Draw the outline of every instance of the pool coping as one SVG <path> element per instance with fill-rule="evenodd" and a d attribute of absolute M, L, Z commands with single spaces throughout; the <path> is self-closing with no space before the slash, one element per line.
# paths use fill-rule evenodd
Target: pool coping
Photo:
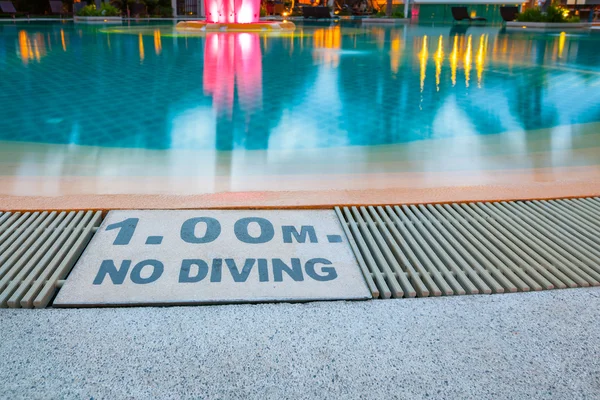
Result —
<path fill-rule="evenodd" d="M 585 22 L 567 23 L 569 22 L 562 23 L 540 22 L 526 22 L 510 21 L 506 23 L 506 28 L 511 31 L 516 30 L 529 29 L 529 30 L 545 32 L 551 31 L 572 30 L 578 30 L 589 29 L 592 27 L 592 23 Z"/>
<path fill-rule="evenodd" d="M 188 195 L 162 194 L 119 194 L 43 196 L 22 196 L 0 195 L 0 211 L 79 210 L 115 210 L 134 209 L 145 210 L 160 209 L 171 210 L 194 209 L 281 209 L 332 208 L 336 206 L 354 206 L 400 204 L 424 204 L 457 203 L 487 201 L 542 200 L 600 196 L 600 179 L 599 181 L 555 182 L 515 185 L 493 185 L 363 190 L 299 191 L 284 191 L 228 192 Z"/>

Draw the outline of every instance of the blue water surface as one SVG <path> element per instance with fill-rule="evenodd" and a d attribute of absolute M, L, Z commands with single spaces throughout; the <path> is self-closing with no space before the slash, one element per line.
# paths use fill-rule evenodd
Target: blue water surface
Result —
<path fill-rule="evenodd" d="M 600 34 L 591 32 L 571 33 L 506 32 L 499 26 L 370 26 L 347 23 L 298 24 L 294 34 L 273 35 L 224 33 L 203 35 L 177 32 L 173 23 L 128 23 L 117 27 L 34 22 L 26 23 L 1 22 L 0 27 L 0 140 L 112 147 L 160 149 L 289 149 L 390 144 L 462 135 L 487 135 L 600 121 Z"/>

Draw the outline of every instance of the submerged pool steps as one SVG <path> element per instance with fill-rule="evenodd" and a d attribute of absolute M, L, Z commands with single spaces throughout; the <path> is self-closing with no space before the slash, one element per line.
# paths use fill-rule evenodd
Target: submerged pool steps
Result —
<path fill-rule="evenodd" d="M 344 207 L 335 208 L 369 287 L 374 298 L 390 298 L 499 293 L 593 286 L 600 286 L 600 197 L 556 200 Z M 35 212 L 0 212 L 0 307 L 27 308 L 43 308 L 49 304 L 103 219 L 101 211 L 39 211 Z"/>
<path fill-rule="evenodd" d="M 351 244 L 375 298 L 406 297 L 420 297 L 449 295 L 498 293 L 600 285 L 600 198 L 582 198 L 563 200 L 465 203 L 354 207 L 337 207 L 336 211 L 351 239 Z"/>
<path fill-rule="evenodd" d="M 73 211 L 53 212 L 44 211 L 40 212 L 13 212 L 0 213 L 0 307 L 23 308 L 45 308 L 54 296 L 60 281 L 68 275 L 102 219 L 102 213 L 98 211 Z"/>

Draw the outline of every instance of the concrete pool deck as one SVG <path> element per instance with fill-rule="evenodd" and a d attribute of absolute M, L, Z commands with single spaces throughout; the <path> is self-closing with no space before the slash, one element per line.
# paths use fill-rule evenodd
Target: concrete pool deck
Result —
<path fill-rule="evenodd" d="M 344 398 L 450 398 L 573 399 L 596 398 L 600 384 L 600 289 L 588 288 L 527 293 L 353 302 L 333 302 L 162 308 L 7 310 L 0 311 L 0 355 L 4 368 L 0 368 L 0 398 L 23 399 L 52 396 L 58 398 L 254 398 L 267 399 Z"/>

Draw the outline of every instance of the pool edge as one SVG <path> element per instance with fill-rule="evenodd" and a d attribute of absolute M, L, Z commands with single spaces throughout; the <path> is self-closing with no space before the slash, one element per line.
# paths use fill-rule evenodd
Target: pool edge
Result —
<path fill-rule="evenodd" d="M 551 182 L 515 185 L 496 185 L 385 189 L 369 190 L 295 191 L 228 192 L 192 195 L 136 194 L 70 195 L 50 197 L 44 196 L 20 196 L 0 195 L 0 211 L 72 210 L 168 209 L 279 209 L 330 208 L 341 206 L 438 203 L 525 200 L 541 200 L 565 198 L 594 197 L 600 196 L 600 181 L 585 181 L 583 182 Z"/>

